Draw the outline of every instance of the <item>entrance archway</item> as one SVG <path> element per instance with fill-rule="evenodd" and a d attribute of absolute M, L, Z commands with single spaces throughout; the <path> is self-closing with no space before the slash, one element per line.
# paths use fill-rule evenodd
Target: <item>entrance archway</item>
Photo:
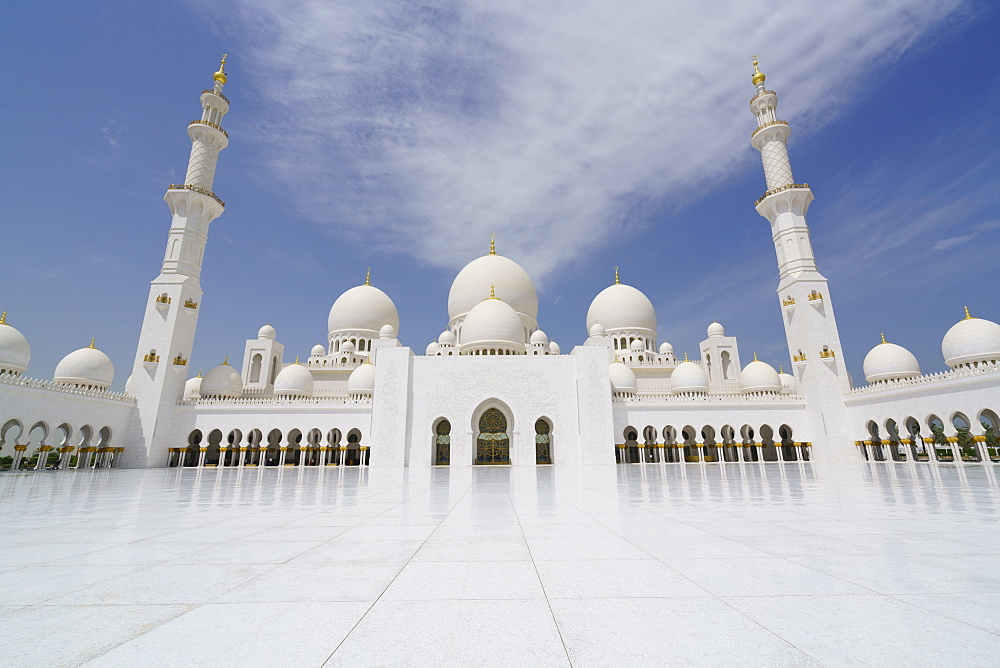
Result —
<path fill-rule="evenodd" d="M 510 456 L 509 452 L 510 446 L 509 436 L 507 432 L 508 424 L 506 416 L 497 408 L 489 408 L 483 413 L 478 422 L 476 465 L 489 464 L 510 464 Z"/>
<path fill-rule="evenodd" d="M 535 423 L 536 465 L 541 465 L 552 464 L 551 439 L 551 426 L 547 420 L 543 418 L 539 418 Z"/>

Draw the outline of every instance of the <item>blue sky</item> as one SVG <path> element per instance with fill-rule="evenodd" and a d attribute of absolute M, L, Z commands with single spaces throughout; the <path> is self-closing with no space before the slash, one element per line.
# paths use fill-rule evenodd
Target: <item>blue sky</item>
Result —
<path fill-rule="evenodd" d="M 808 216 L 820 269 L 829 278 L 849 370 L 860 383 L 862 359 L 881 333 L 917 354 L 924 372 L 943 369 L 939 340 L 968 304 L 973 314 L 1000 321 L 1000 76 L 1000 12 L 987 2 L 730 3 L 727 12 L 656 3 L 414 3 L 410 2 L 320 3 L 247 1 L 216 3 L 25 3 L 5 8 L 0 34 L 5 148 L 0 157 L 4 198 L 0 306 L 33 345 L 29 376 L 49 378 L 59 358 L 94 337 L 115 362 L 119 389 L 129 372 L 150 281 L 158 272 L 169 222 L 163 190 L 183 178 L 190 144 L 185 131 L 223 51 L 229 53 L 230 145 L 221 156 L 215 187 L 228 209 L 212 226 L 202 279 L 205 294 L 191 371 L 237 356 L 262 323 L 272 322 L 290 360 L 324 340 L 327 312 L 339 293 L 363 281 L 366 266 L 400 311 L 402 341 L 419 352 L 447 325 L 447 290 L 458 268 L 488 249 L 489 232 L 497 232 L 498 251 L 524 264 L 540 289 L 540 326 L 567 351 L 584 339 L 586 307 L 621 265 L 622 280 L 646 292 L 658 310 L 660 339 L 693 356 L 708 324 L 717 319 L 739 338 L 743 355 L 789 366 L 775 286 L 776 266 L 767 224 L 752 208 L 764 185 L 758 155 L 750 146 L 750 55 L 756 53 L 793 131 L 789 149 L 797 180 L 810 183 L 817 197 Z"/>

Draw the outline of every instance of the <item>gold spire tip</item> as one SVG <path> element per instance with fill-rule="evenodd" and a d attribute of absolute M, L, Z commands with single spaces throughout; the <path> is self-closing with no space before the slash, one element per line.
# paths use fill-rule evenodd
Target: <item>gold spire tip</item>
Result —
<path fill-rule="evenodd" d="M 6 325 L 6 318 L 7 312 L 5 309 L 0 316 L 0 324 L 2 324 Z"/>
<path fill-rule="evenodd" d="M 203 378 L 203 370 L 200 369 L 197 375 L 198 378 Z"/>
<path fill-rule="evenodd" d="M 969 310 L 967 306 L 965 306 L 964 309 L 965 315 L 965 319 L 970 319 L 974 318 L 971 315 Z"/>
<path fill-rule="evenodd" d="M 228 355 L 226 355 L 224 359 L 223 365 L 229 365 L 228 360 Z"/>
<path fill-rule="evenodd" d="M 370 281 L 371 267 L 368 267 L 366 273 L 365 285 L 369 286 L 371 285 Z"/>
<path fill-rule="evenodd" d="M 757 353 L 755 352 L 753 353 L 754 359 L 754 361 L 759 361 L 758 358 Z"/>
<path fill-rule="evenodd" d="M 881 342 L 882 344 L 886 344 L 887 342 L 884 333 L 881 333 Z"/>
<path fill-rule="evenodd" d="M 779 374 L 785 373 L 783 371 L 783 365 L 779 365 Z"/>
<path fill-rule="evenodd" d="M 490 250 L 490 255 L 494 255 L 496 254 L 495 243 L 495 238 L 496 234 L 495 233 L 491 233 Z"/>
<path fill-rule="evenodd" d="M 229 54 L 223 54 L 220 64 L 219 70 L 213 74 L 213 79 L 221 84 L 225 84 L 227 80 L 227 76 L 224 71 L 225 64 Z"/>
<path fill-rule="evenodd" d="M 765 80 L 765 75 L 759 71 L 758 64 L 758 58 L 755 54 L 752 58 L 754 69 L 754 76 L 752 77 L 752 81 L 754 85 L 762 84 Z"/>
<path fill-rule="evenodd" d="M 491 283 L 490 298 L 491 299 L 497 299 L 496 295 L 495 294 L 495 285 Z"/>
<path fill-rule="evenodd" d="M 615 285 L 620 284 L 619 275 L 619 268 L 617 265 L 614 267 L 615 277 Z"/>
<path fill-rule="evenodd" d="M 686 362 L 691 360 L 688 359 L 688 355 L 685 351 L 684 356 L 684 361 Z"/>
<path fill-rule="evenodd" d="M 299 359 L 299 355 L 296 355 L 295 361 L 294 364 L 300 364 Z"/>
<path fill-rule="evenodd" d="M 89 348 L 94 348 L 96 349 L 95 343 L 96 339 L 96 337 L 92 337 L 92 339 L 90 343 Z"/>

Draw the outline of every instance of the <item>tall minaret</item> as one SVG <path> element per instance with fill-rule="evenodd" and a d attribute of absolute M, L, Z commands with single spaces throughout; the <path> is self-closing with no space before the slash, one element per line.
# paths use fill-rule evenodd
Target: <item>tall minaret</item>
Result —
<path fill-rule="evenodd" d="M 790 131 L 788 123 L 776 118 L 777 93 L 765 89 L 765 75 L 758 70 L 757 57 L 753 57 L 754 73 L 752 80 L 758 91 L 750 102 L 751 110 L 759 124 L 751 136 L 751 143 L 761 154 L 767 190 L 755 205 L 758 213 L 769 221 L 779 269 L 778 291 L 793 370 L 814 420 L 812 434 L 800 438 L 814 440 L 816 457 L 844 455 L 853 451 L 843 394 L 851 387 L 844 360 L 830 292 L 826 278 L 818 272 L 805 215 L 814 196 L 807 183 L 795 183 L 786 144 Z"/>
<path fill-rule="evenodd" d="M 219 70 L 213 75 L 214 87 L 201 93 L 202 116 L 187 126 L 192 145 L 186 176 L 182 184 L 168 186 L 164 199 L 173 214 L 160 274 L 152 282 L 128 390 L 137 398 L 137 414 L 130 428 L 123 460 L 124 466 L 165 466 L 172 433 L 174 407 L 182 394 L 187 375 L 187 362 L 192 350 L 202 295 L 200 276 L 209 224 L 224 212 L 224 203 L 212 190 L 219 152 L 228 146 L 228 136 L 221 126 L 222 119 L 229 109 L 229 99 L 221 92 L 227 80 L 224 70 L 226 59 L 224 55 Z"/>

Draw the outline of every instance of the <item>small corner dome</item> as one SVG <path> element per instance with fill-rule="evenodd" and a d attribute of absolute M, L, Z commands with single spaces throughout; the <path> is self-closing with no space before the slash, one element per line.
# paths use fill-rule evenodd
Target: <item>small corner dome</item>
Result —
<path fill-rule="evenodd" d="M 269 324 L 266 324 L 259 329 L 257 338 L 260 340 L 275 340 L 276 336 L 276 331 L 274 327 Z"/>
<path fill-rule="evenodd" d="M 777 371 L 770 365 L 763 361 L 755 360 L 745 366 L 740 375 L 740 382 L 743 392 L 780 392 L 782 388 L 782 382 Z"/>
<path fill-rule="evenodd" d="M 184 400 L 190 400 L 200 398 L 201 394 L 201 385 L 204 379 L 200 375 L 189 379 L 185 383 L 183 395 Z"/>
<path fill-rule="evenodd" d="M 482 301 L 470 310 L 465 318 L 462 334 L 463 345 L 470 345 L 482 343 L 511 343 L 524 346 L 524 324 L 517 312 L 505 302 L 498 298 L 489 298 Z"/>
<path fill-rule="evenodd" d="M 664 355 L 669 354 L 673 354 L 674 350 L 672 345 L 667 342 L 663 342 L 659 348 L 659 353 Z"/>
<path fill-rule="evenodd" d="M 347 353 L 355 353 L 356 349 L 356 345 L 350 341 L 346 341 L 340 344 L 340 352 Z"/>
<path fill-rule="evenodd" d="M 235 368 L 228 364 L 224 363 L 213 368 L 206 373 L 200 385 L 200 394 L 204 397 L 236 397 L 242 395 L 243 385 L 242 378 Z"/>
<path fill-rule="evenodd" d="M 542 345 L 546 345 L 550 342 L 547 336 L 542 330 L 537 330 L 531 334 L 530 341 L 531 344 Z"/>
<path fill-rule="evenodd" d="M 780 370 L 778 375 L 781 383 L 781 392 L 787 394 L 798 394 L 799 390 L 798 380 L 792 375 L 781 371 Z"/>
<path fill-rule="evenodd" d="M 549 346 L 549 350 L 551 355 L 561 355 L 561 349 L 559 345 L 554 341 L 550 341 Z"/>
<path fill-rule="evenodd" d="M 124 391 L 126 393 L 134 396 L 133 375 L 130 375 L 125 382 Z"/>
<path fill-rule="evenodd" d="M 633 351 L 638 351 L 640 352 L 645 350 L 645 346 L 642 341 L 637 339 L 631 343 L 629 348 Z"/>
<path fill-rule="evenodd" d="M 306 367 L 296 362 L 286 367 L 279 372 L 274 381 L 274 394 L 285 396 L 304 396 L 309 397 L 313 395 L 314 387 L 314 380 L 312 375 Z"/>
<path fill-rule="evenodd" d="M 637 377 L 630 367 L 619 361 L 609 364 L 609 374 L 613 390 L 616 392 L 635 392 L 637 389 Z"/>
<path fill-rule="evenodd" d="M 674 370 L 670 378 L 671 388 L 673 392 L 680 393 L 684 392 L 699 393 L 707 392 L 709 383 L 707 374 L 701 366 L 691 361 L 685 361 L 678 365 Z"/>
<path fill-rule="evenodd" d="M 603 325 L 598 322 L 596 322 L 590 326 L 589 331 L 589 335 L 592 337 L 602 337 L 606 336 L 606 331 Z"/>
<path fill-rule="evenodd" d="M 335 332 L 379 332 L 385 324 L 391 324 L 397 333 L 399 329 L 399 317 L 394 303 L 383 291 L 370 285 L 361 285 L 349 289 L 338 297 L 331 308 L 328 319 L 328 330 L 331 334 Z"/>
<path fill-rule="evenodd" d="M 111 385 L 114 377 L 114 369 L 113 364 L 106 354 L 94 347 L 87 347 L 72 352 L 63 358 L 56 367 L 53 380 L 58 383 L 88 386 L 95 386 L 104 389 Z"/>
<path fill-rule="evenodd" d="M 392 325 L 387 323 L 380 328 L 379 333 L 379 337 L 382 339 L 394 339 L 396 336 L 396 329 Z"/>
<path fill-rule="evenodd" d="M 717 322 L 713 322 L 707 329 L 707 337 L 721 337 L 725 336 L 725 330 L 722 324 Z"/>
<path fill-rule="evenodd" d="M 15 328 L 3 321 L 0 325 L 0 370 L 3 370 L 20 374 L 26 370 L 30 359 L 30 347 L 26 338 Z"/>
<path fill-rule="evenodd" d="M 1000 325 L 988 320 L 971 317 L 967 317 L 950 328 L 942 340 L 942 353 L 946 364 L 952 368 L 981 362 L 1000 361 Z"/>
<path fill-rule="evenodd" d="M 425 355 L 433 355 L 437 353 L 440 348 L 440 343 L 431 341 L 433 342 L 429 343 L 425 350 Z"/>
<path fill-rule="evenodd" d="M 438 344 L 443 345 L 450 345 L 454 346 L 457 342 L 457 338 L 455 334 L 450 330 L 444 330 L 440 335 L 438 339 Z"/>
<path fill-rule="evenodd" d="M 655 310 L 651 302 L 642 292 L 632 286 L 616 283 L 601 291 L 592 301 L 587 314 L 587 325 L 588 329 L 598 322 L 604 326 L 606 332 L 612 332 L 616 330 L 631 330 L 642 329 L 655 332 L 657 324 Z"/>
<path fill-rule="evenodd" d="M 863 363 L 863 368 L 866 381 L 872 383 L 883 381 L 917 377 L 921 375 L 918 360 L 910 351 L 903 347 L 893 343 L 884 342 L 875 346 L 866 356 Z"/>
<path fill-rule="evenodd" d="M 348 380 L 347 389 L 349 395 L 364 394 L 373 394 L 375 386 L 375 366 L 369 363 L 365 363 L 355 369 L 351 374 Z"/>
<path fill-rule="evenodd" d="M 311 356 L 320 357 L 326 355 L 326 350 L 324 346 L 320 344 L 316 344 L 311 350 Z"/>

